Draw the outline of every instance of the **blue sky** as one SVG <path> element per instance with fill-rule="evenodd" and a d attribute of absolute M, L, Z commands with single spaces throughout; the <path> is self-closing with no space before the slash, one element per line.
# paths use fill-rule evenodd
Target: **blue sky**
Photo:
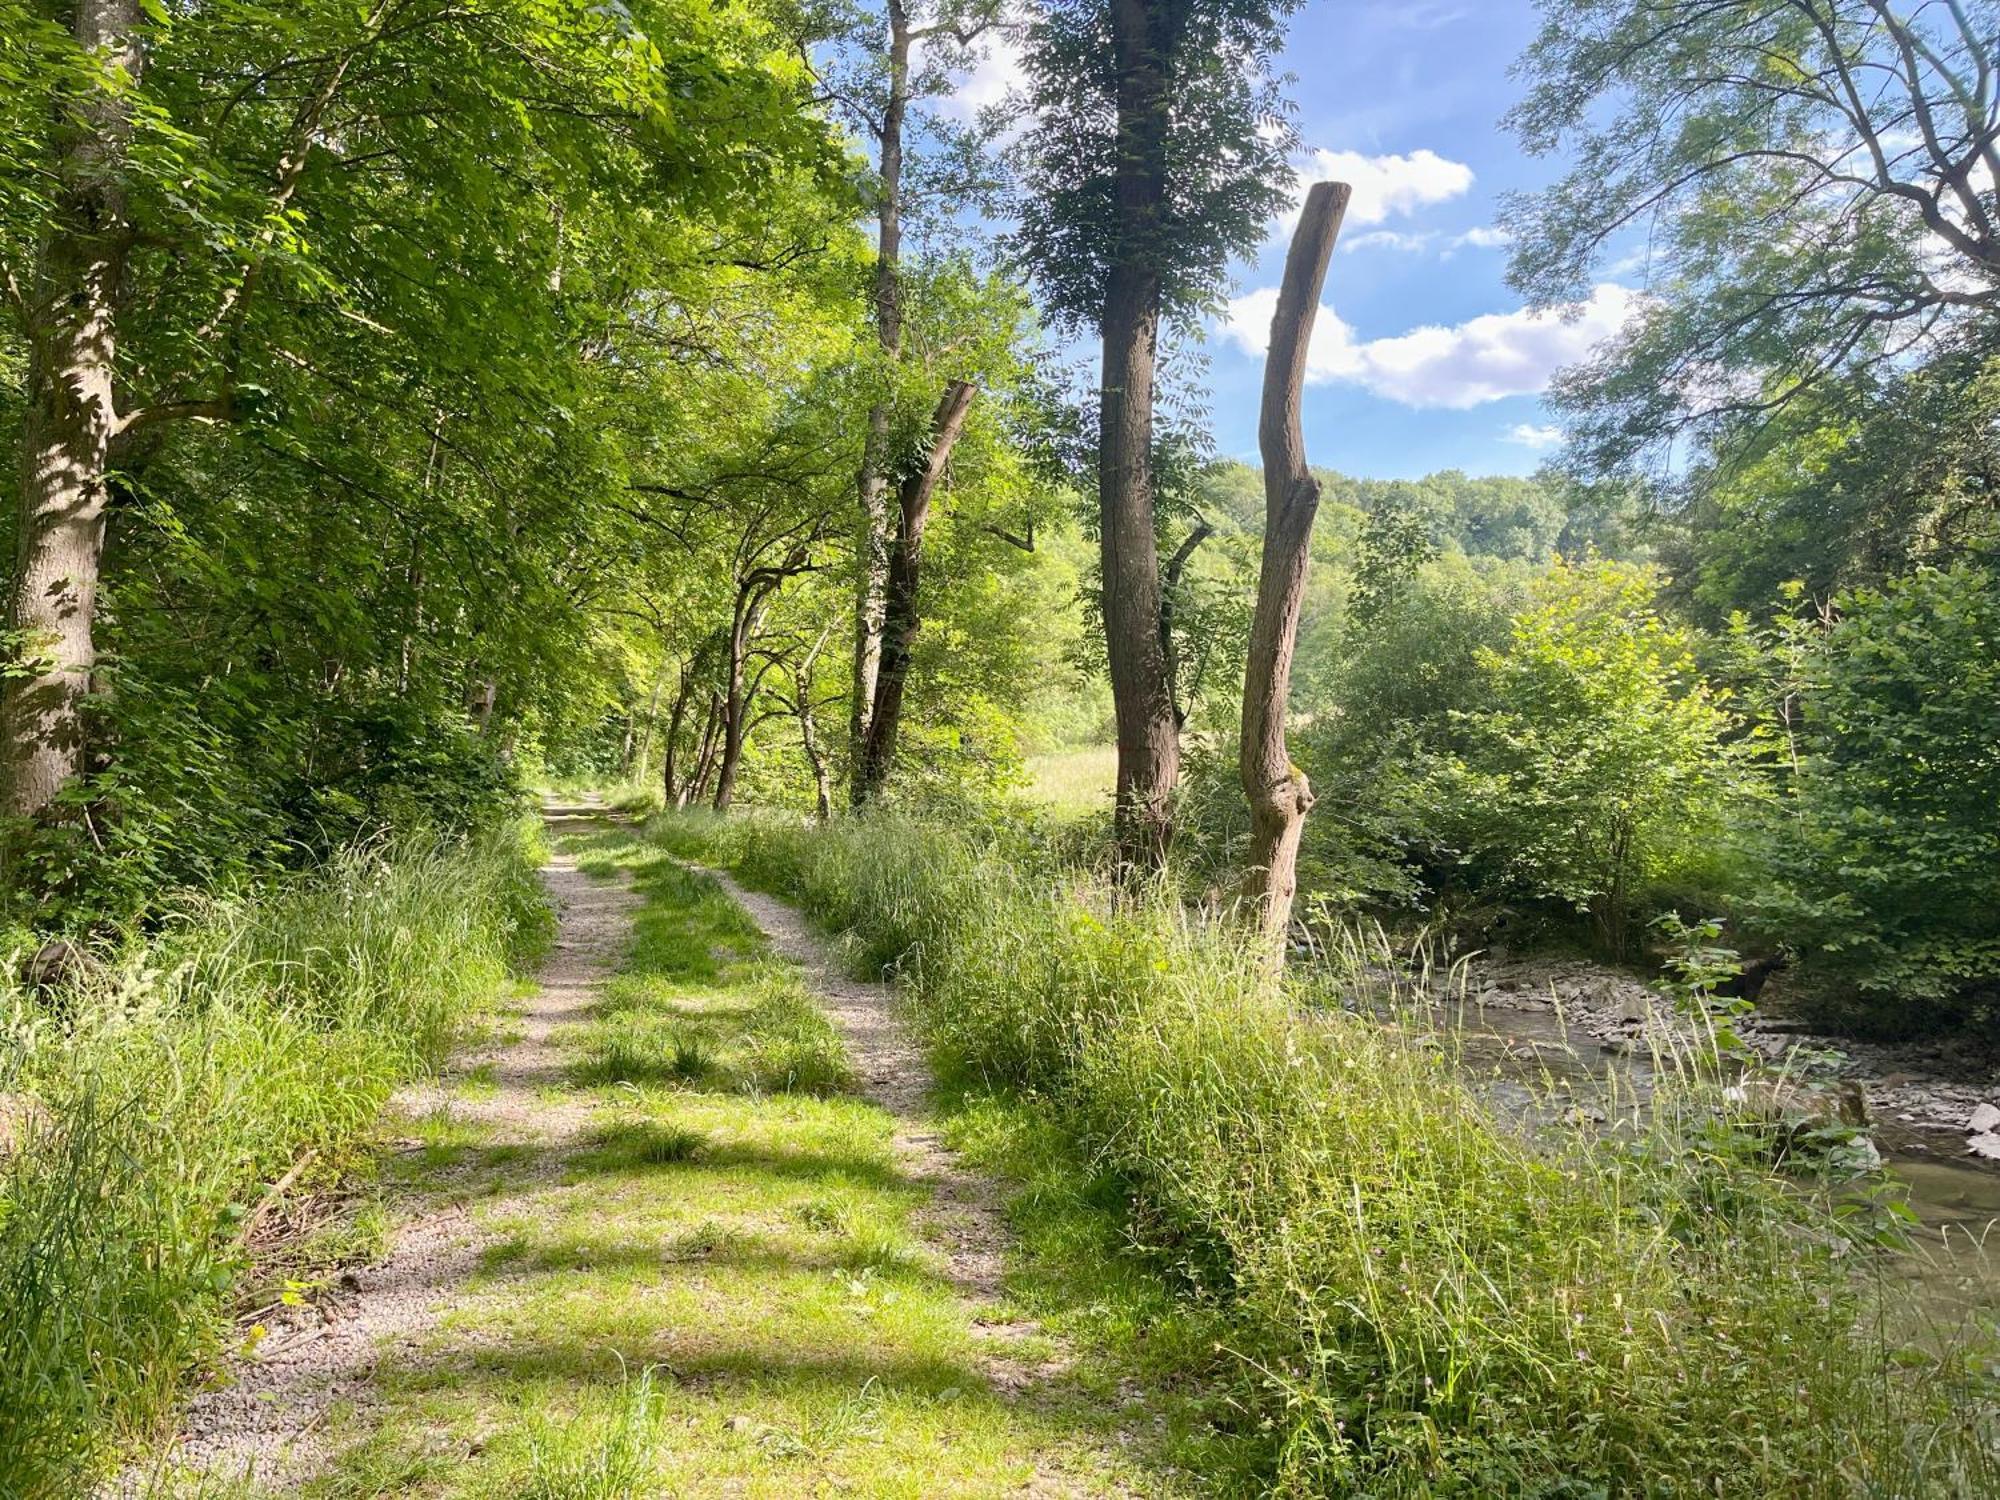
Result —
<path fill-rule="evenodd" d="M 1521 87 L 1508 74 L 1538 25 L 1532 0 L 1309 0 L 1294 19 L 1281 68 L 1290 72 L 1303 142 L 1302 184 L 1325 175 L 1349 179 L 1355 193 L 1315 334 L 1303 416 L 1311 461 L 1365 477 L 1413 477 L 1451 466 L 1478 473 L 1531 473 L 1559 437 L 1538 395 L 1552 374 L 1616 328 L 1630 308 L 1631 293 L 1608 276 L 1576 318 L 1530 317 L 1504 282 L 1507 248 L 1495 226 L 1501 195 L 1550 180 L 1561 163 L 1525 158 L 1499 122 Z M 1208 341 L 1213 422 L 1219 451 L 1253 461 L 1263 351 L 1290 225 L 1276 223 L 1257 262 L 1237 268 L 1237 295 Z M 1004 48 L 968 80 L 955 105 L 970 108 L 1002 93 L 1014 74 Z"/>
<path fill-rule="evenodd" d="M 1308 157 L 1302 176 L 1347 176 L 1357 189 L 1323 299 L 1347 333 L 1321 314 L 1303 409 L 1308 451 L 1315 462 L 1363 476 L 1412 477 L 1443 468 L 1525 474 L 1538 464 L 1554 433 L 1541 403 L 1531 391 L 1616 322 L 1620 299 L 1609 293 L 1579 324 L 1527 323 L 1504 279 L 1507 251 L 1494 229 L 1501 194 L 1548 180 L 1558 164 L 1524 158 L 1499 121 L 1518 93 L 1508 69 L 1535 33 L 1536 14 L 1528 0 L 1309 0 L 1294 20 L 1285 59 Z M 1240 268 L 1235 319 L 1211 340 L 1212 405 L 1220 450 L 1253 459 L 1262 352 L 1285 247 L 1284 226 L 1270 237 L 1258 264 Z"/>

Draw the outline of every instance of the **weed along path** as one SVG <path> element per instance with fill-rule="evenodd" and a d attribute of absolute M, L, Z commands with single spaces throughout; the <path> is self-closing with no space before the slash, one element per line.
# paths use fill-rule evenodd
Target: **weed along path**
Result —
<path fill-rule="evenodd" d="M 240 1484 L 248 1493 L 283 1490 L 324 1464 L 333 1432 L 368 1412 L 387 1373 L 419 1361 L 448 1312 L 466 1295 L 495 1238 L 478 1207 L 502 1194 L 547 1185 L 590 1124 L 591 1109 L 557 1088 L 568 1062 L 560 1037 L 583 1021 L 628 945 L 637 898 L 626 879 L 607 882 L 585 876 L 574 853 L 560 848 L 544 869 L 545 886 L 561 918 L 555 948 L 528 997 L 503 1008 L 491 1037 L 460 1055 L 440 1080 L 405 1092 L 395 1110 L 407 1129 L 387 1167 L 384 1198 L 397 1221 L 379 1255 L 337 1271 L 325 1285 L 264 1310 L 220 1384 L 191 1402 L 169 1463 L 182 1473 L 160 1485 L 171 1493 L 198 1479 L 202 1495 L 218 1483 Z M 560 846 L 568 833 L 598 826 L 590 809 L 554 810 L 547 821 Z"/>
<path fill-rule="evenodd" d="M 675 860 L 583 809 L 550 819 L 559 851 L 547 878 L 562 909 L 561 945 L 540 987 L 497 1039 L 407 1105 L 389 1190 L 401 1222 L 385 1253 L 292 1311 L 190 1415 L 166 1494 L 584 1500 L 696 1496 L 1166 1496 L 1181 1489 L 1151 1458 L 1152 1427 L 1130 1426 L 1055 1336 L 1008 1304 L 1000 1275 L 1007 1241 L 991 1183 L 962 1168 L 923 1119 L 928 1072 L 896 1023 L 887 989 L 844 979 L 791 910 Z"/>

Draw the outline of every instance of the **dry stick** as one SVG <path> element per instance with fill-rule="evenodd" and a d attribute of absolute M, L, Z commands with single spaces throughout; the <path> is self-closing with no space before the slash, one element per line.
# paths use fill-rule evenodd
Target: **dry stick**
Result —
<path fill-rule="evenodd" d="M 1253 821 L 1244 895 L 1258 904 L 1258 922 L 1276 963 L 1281 964 L 1296 884 L 1297 855 L 1305 818 L 1314 801 L 1306 776 L 1289 759 L 1285 734 L 1287 695 L 1320 488 L 1308 468 L 1300 422 L 1300 400 L 1310 338 L 1329 261 L 1350 194 L 1347 183 L 1321 182 L 1311 188 L 1288 254 L 1267 357 L 1259 431 L 1266 495 L 1266 518 L 1258 590 L 1248 649 L 1239 766 Z"/>
<path fill-rule="evenodd" d="M 315 1158 L 317 1152 L 309 1148 L 263 1196 L 239 1230 L 235 1243 L 240 1247 L 247 1244 L 252 1235 L 282 1196 L 298 1179 Z"/>

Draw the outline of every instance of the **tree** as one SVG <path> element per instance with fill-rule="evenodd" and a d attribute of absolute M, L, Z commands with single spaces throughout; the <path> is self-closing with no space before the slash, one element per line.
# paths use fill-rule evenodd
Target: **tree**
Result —
<path fill-rule="evenodd" d="M 1763 875 L 1751 904 L 1759 925 L 1797 954 L 1802 977 L 1815 1002 L 1844 1024 L 1900 1035 L 1920 1026 L 1991 1018 L 2000 1002 L 2000 838 L 1993 811 L 2000 798 L 2000 574 L 1983 559 L 1966 559 L 1945 570 L 1925 569 L 1877 588 L 1844 591 L 1822 617 L 1785 618 L 1775 642 L 1790 692 L 1766 730 L 1778 750 L 1773 758 L 1781 794 L 1768 807 L 1758 851 Z"/>
<path fill-rule="evenodd" d="M 1460 716 L 1456 749 L 1440 792 L 1460 849 L 1499 887 L 1533 899 L 1559 900 L 1591 915 L 1606 946 L 1617 955 L 1628 951 L 1630 914 L 1642 883 L 1717 837 L 1731 787 L 1730 762 L 1722 737 L 1730 726 L 1715 692 L 1696 670 L 1693 634 L 1658 613 L 1658 573 L 1647 567 L 1592 561 L 1577 565 L 1559 563 L 1533 583 L 1504 648 L 1480 650 L 1481 706 Z"/>
<path fill-rule="evenodd" d="M 901 722 L 904 691 L 911 667 L 913 646 L 920 623 L 918 600 L 923 540 L 934 495 L 942 479 L 977 389 L 969 380 L 950 382 L 933 418 L 927 451 L 899 486 L 896 527 L 890 555 L 879 667 L 873 700 L 854 777 L 853 799 L 857 807 L 875 799 L 888 775 Z"/>
<path fill-rule="evenodd" d="M 31 773 L 17 779 L 15 898 L 64 920 L 97 893 L 219 882 L 307 856 L 362 829 L 418 816 L 455 824 L 504 796 L 508 761 L 540 727 L 606 712 L 606 683 L 632 662 L 594 636 L 599 607 L 625 571 L 632 529 L 612 504 L 661 431 L 674 432 L 723 360 L 748 358 L 784 301 L 736 295 L 739 286 L 851 275 L 853 198 L 797 57 L 755 12 L 685 0 L 590 9 L 505 0 L 471 9 L 443 0 L 136 8 L 137 77 L 109 85 L 103 58 L 33 7 L 0 0 L 0 257 L 13 318 L 0 333 L 0 410 L 28 436 L 54 387 L 29 368 L 72 308 L 50 280 L 75 238 L 48 189 L 84 126 L 122 111 L 129 143 L 90 185 L 120 198 L 100 340 L 112 432 L 103 453 L 73 444 L 60 469 L 98 520 L 58 588 L 21 587 L 8 651 L 8 748 Z M 27 481 L 9 531 L 32 575 L 53 535 L 39 481 Z M 625 403 L 643 395 L 656 429 L 640 432 Z M 101 579 L 93 609 L 70 608 Z"/>
<path fill-rule="evenodd" d="M 1016 246 L 1040 284 L 1048 313 L 1061 325 L 1093 328 L 1101 337 L 1097 471 L 1103 621 L 1118 728 L 1117 834 L 1122 860 L 1131 868 L 1155 867 L 1167 854 L 1179 765 L 1179 725 L 1161 627 L 1162 598 L 1153 471 L 1155 393 L 1162 321 L 1190 317 L 1214 302 L 1231 254 L 1249 254 L 1283 203 L 1292 178 L 1285 159 L 1294 139 L 1265 63 L 1278 45 L 1291 0 L 1071 0 L 1042 9 L 1030 30 L 1027 69 L 1036 123 L 1023 142 L 1025 197 Z"/>
<path fill-rule="evenodd" d="M 1988 3 L 1903 4 L 1890 0 L 1545 0 L 1543 30 L 1521 64 L 1531 90 L 1509 119 L 1531 152 L 1565 151 L 1571 165 L 1555 186 L 1516 201 L 1508 218 L 1518 237 L 1511 278 L 1543 305 L 1582 294 L 1597 264 L 1641 233 L 1650 263 L 1646 305 L 1625 335 L 1557 383 L 1557 403 L 1570 417 L 1575 455 L 1589 470 L 1611 469 L 1677 436 L 1710 437 L 1733 416 L 1771 413 L 1834 375 L 1920 355 L 1940 333 L 1971 321 L 1988 322 L 2000 304 L 2000 88 L 1996 88 L 2000 10 Z"/>
<path fill-rule="evenodd" d="M 144 545 L 175 536 L 163 497 L 204 505 L 204 479 L 261 453 L 266 483 L 307 505 L 281 522 L 328 546 L 344 530 L 333 509 L 359 495 L 396 514 L 398 679 L 408 689 L 430 631 L 462 629 L 506 651 L 509 625 L 582 587 L 556 531 L 544 464 L 560 449 L 579 480 L 604 468 L 575 419 L 590 394 L 605 327 L 636 318 L 644 294 L 576 273 L 596 231 L 621 222 L 648 257 L 696 216 L 725 227 L 777 176 L 832 163 L 824 125 L 805 116 L 798 65 L 773 59 L 771 34 L 697 0 L 582 9 L 506 0 L 473 11 L 439 0 L 179 7 L 83 0 L 67 34 L 18 3 L 0 9 L 9 151 L 0 161 L 0 255 L 25 368 L 9 690 L 0 713 L 9 812 L 18 826 L 89 816 L 85 774 L 105 766 L 112 740 L 98 583 L 110 558 L 145 572 Z M 440 612 L 450 575 L 425 560 L 468 539 L 466 492 L 483 491 L 479 522 L 510 566 L 486 571 L 480 611 Z M 488 706 L 520 685 L 480 671 L 450 696 Z M 297 573 L 316 605 L 337 608 L 325 580 L 354 560 Z M 353 658 L 319 660 L 321 673 L 342 687 L 374 681 Z M 282 574 L 294 558 L 269 557 L 258 571 Z M 565 524 L 591 486 L 574 482 Z"/>
<path fill-rule="evenodd" d="M 882 657 L 891 566 L 888 492 L 898 463 L 895 448 L 899 364 L 902 360 L 905 318 L 902 247 L 906 209 L 905 165 L 911 106 L 950 91 L 952 73 L 976 60 L 978 41 L 1001 24 L 1002 0 L 935 0 L 929 5 L 884 0 L 885 46 L 872 37 L 864 44 L 869 62 L 855 86 L 832 91 L 878 145 L 873 201 L 876 225 L 876 253 L 871 278 L 870 309 L 882 363 L 879 390 L 870 404 L 857 485 L 862 519 L 856 569 L 854 672 L 849 731 L 851 763 L 858 767 L 865 761 Z M 955 130 L 931 119 L 930 130 L 944 134 L 944 152 L 977 155 L 978 133 Z M 857 805 L 869 792 L 858 776 L 852 786 Z M 854 31 L 865 32 L 875 17 L 857 21 Z"/>
<path fill-rule="evenodd" d="M 1310 191 L 1286 261 L 1267 357 L 1259 435 L 1266 491 L 1264 541 L 1247 658 L 1239 766 L 1252 817 L 1245 894 L 1255 903 L 1266 942 L 1282 957 L 1296 885 L 1299 842 L 1313 799 L 1307 776 L 1291 761 L 1284 731 L 1293 657 L 1321 488 L 1307 465 L 1299 412 L 1307 352 L 1325 276 L 1350 193 L 1346 183 L 1317 183 Z"/>

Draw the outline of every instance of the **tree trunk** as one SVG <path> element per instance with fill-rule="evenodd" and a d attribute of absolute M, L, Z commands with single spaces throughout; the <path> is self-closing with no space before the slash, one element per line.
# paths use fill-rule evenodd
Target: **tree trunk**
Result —
<path fill-rule="evenodd" d="M 721 697 L 711 690 L 705 713 L 702 735 L 694 774 L 683 790 L 678 806 L 687 807 L 705 799 L 714 765 L 715 748 L 718 742 L 718 729 L 721 719 Z"/>
<path fill-rule="evenodd" d="M 747 659 L 770 599 L 785 577 L 801 563 L 800 554 L 795 554 L 780 568 L 757 568 L 739 585 L 728 641 L 721 730 L 721 752 L 713 808 L 719 812 L 727 811 L 732 802 L 755 691 L 746 691 Z"/>
<path fill-rule="evenodd" d="M 850 725 L 851 765 L 859 767 L 868 737 L 880 668 L 889 582 L 889 520 L 887 500 L 893 403 L 887 394 L 871 406 L 858 481 L 862 531 L 857 560 L 856 638 Z M 902 332 L 899 268 L 901 230 L 903 134 L 909 98 L 910 26 L 902 0 L 888 0 L 887 15 L 890 31 L 887 96 L 881 121 L 877 226 L 878 250 L 872 289 L 873 314 L 879 346 L 891 374 L 901 354 Z M 856 805 L 862 800 L 858 775 L 852 784 Z"/>
<path fill-rule="evenodd" d="M 681 666 L 676 695 L 671 712 L 663 749 L 662 789 L 664 806 L 675 807 L 681 806 L 677 777 L 679 745 L 687 708 L 694 686 L 693 662 Z"/>
<path fill-rule="evenodd" d="M 1200 545 L 1215 533 L 1212 524 L 1204 518 L 1199 521 L 1171 558 L 1163 572 L 1159 631 L 1169 695 L 1173 703 L 1176 727 L 1184 727 L 1187 717 L 1175 631 L 1177 627 L 1176 610 L 1186 568 Z"/>
<path fill-rule="evenodd" d="M 655 678 L 645 712 L 636 757 L 636 774 L 643 779 L 650 752 L 652 739 L 657 722 L 659 702 L 664 689 L 666 670 L 663 663 Z"/>
<path fill-rule="evenodd" d="M 726 812 L 732 804 L 744 743 L 749 704 L 745 702 L 745 669 L 744 652 L 733 635 L 729 664 L 726 691 L 722 701 L 720 739 L 720 752 L 713 809 L 718 812 Z"/>
<path fill-rule="evenodd" d="M 1311 188 L 1287 258 L 1267 356 L 1259 431 L 1266 495 L 1266 517 L 1258 587 L 1248 647 L 1239 766 L 1253 821 L 1244 895 L 1257 903 L 1259 926 L 1277 962 L 1281 963 L 1296 887 L 1296 861 L 1305 819 L 1314 801 L 1306 776 L 1289 759 L 1285 733 L 1290 674 L 1309 561 L 1311 533 L 1321 492 L 1307 464 L 1300 422 L 1300 402 L 1308 349 L 1327 267 L 1350 194 L 1346 184 L 1321 182 Z"/>
<path fill-rule="evenodd" d="M 474 680 L 467 696 L 466 710 L 478 733 L 483 736 L 489 732 L 497 702 L 497 681 L 489 677 Z"/>
<path fill-rule="evenodd" d="M 1103 611 L 1118 738 L 1116 829 L 1121 861 L 1129 872 L 1159 868 L 1171 839 L 1172 799 L 1179 776 L 1179 742 L 1171 687 L 1160 641 L 1161 595 L 1150 460 L 1157 342 L 1162 298 L 1154 244 L 1166 180 L 1165 143 L 1170 105 L 1149 0 L 1112 0 L 1112 43 L 1118 79 L 1117 258 L 1110 269 L 1103 312 L 1099 480 Z"/>
<path fill-rule="evenodd" d="M 832 806 L 831 776 L 819 740 L 812 689 L 813 669 L 831 630 L 829 624 L 793 672 L 794 706 L 800 727 L 802 749 L 813 777 L 815 789 L 815 813 L 817 821 L 824 823 L 830 819 Z"/>
<path fill-rule="evenodd" d="M 119 425 L 113 391 L 118 309 L 132 231 L 122 178 L 131 134 L 129 87 L 138 84 L 143 68 L 139 0 L 78 0 L 73 22 L 76 41 L 96 58 L 107 79 L 122 73 L 126 82 L 94 88 L 65 124 L 53 174 L 55 203 L 28 298 L 32 306 L 20 457 L 16 570 L 7 614 L 27 660 L 0 703 L 0 755 L 4 755 L 4 811 L 19 818 L 40 819 L 83 770 L 86 732 L 83 710 L 95 664 L 94 611 L 104 545 L 107 459 Z"/>
<path fill-rule="evenodd" d="M 923 465 L 907 476 L 900 487 L 897 529 L 891 554 L 880 669 L 862 755 L 853 772 L 853 796 L 858 807 L 876 799 L 886 781 L 893 761 L 903 698 L 920 619 L 918 604 L 922 543 L 933 495 L 942 478 L 977 390 L 969 381 L 950 381 L 932 419 L 930 446 Z"/>

